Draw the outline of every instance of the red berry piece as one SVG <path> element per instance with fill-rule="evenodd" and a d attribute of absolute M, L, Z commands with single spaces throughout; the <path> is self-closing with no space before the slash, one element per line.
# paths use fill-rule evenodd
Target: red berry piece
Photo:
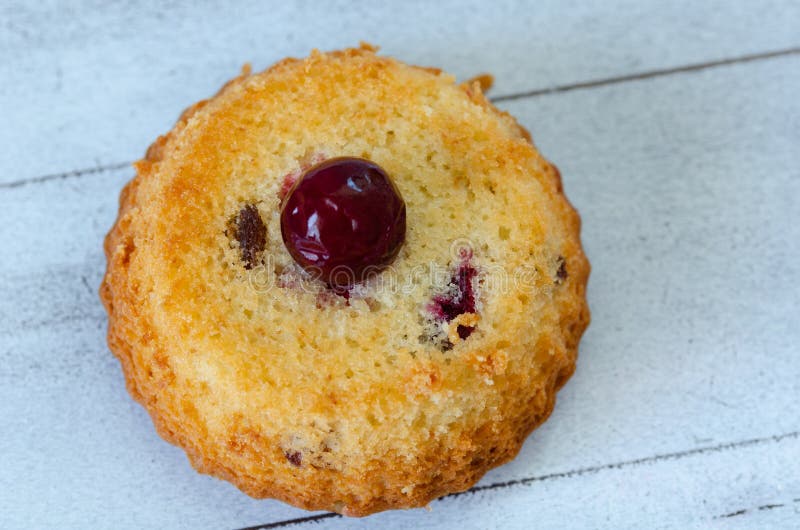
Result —
<path fill-rule="evenodd" d="M 359 158 L 342 157 L 327 160 L 306 170 L 289 192 L 281 212 L 281 230 L 284 243 L 292 258 L 305 269 L 325 282 L 337 292 L 344 291 L 391 264 L 397 256 L 405 238 L 406 224 L 405 204 L 397 188 L 383 169 L 373 162 Z"/>

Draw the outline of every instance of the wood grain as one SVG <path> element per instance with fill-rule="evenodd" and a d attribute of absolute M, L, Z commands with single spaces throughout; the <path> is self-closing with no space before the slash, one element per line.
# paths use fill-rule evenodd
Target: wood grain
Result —
<path fill-rule="evenodd" d="M 481 1 L 399 2 L 377 7 L 365 2 L 237 2 L 236 7 L 222 7 L 212 2 L 100 2 L 38 3 L 10 0 L 0 5 L 0 102 L 4 123 L 0 130 L 0 183 L 135 161 L 157 135 L 169 130 L 183 108 L 213 93 L 248 61 L 258 70 L 286 56 L 305 56 L 311 48 L 330 49 L 356 45 L 360 39 L 382 45 L 384 52 L 412 63 L 441 66 L 463 79 L 485 71 L 496 75 L 496 96 L 798 46 L 799 3 L 785 0 L 769 0 L 756 3 L 675 1 L 666 3 L 618 0 L 564 3 L 557 0 L 530 2 L 515 0 Z"/>

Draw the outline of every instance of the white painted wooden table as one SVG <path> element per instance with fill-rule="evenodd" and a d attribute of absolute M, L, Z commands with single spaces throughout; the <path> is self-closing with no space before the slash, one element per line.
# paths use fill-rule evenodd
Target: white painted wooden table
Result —
<path fill-rule="evenodd" d="M 5 528 L 314 528 L 800 528 L 800 7 L 798 1 L 730 2 L 520 2 L 398 2 L 378 8 L 371 2 L 243 2 L 219 7 L 201 2 L 108 5 L 91 1 L 33 3 L 1 0 L 0 19 L 0 527 Z M 578 372 L 562 392 L 551 420 L 532 435 L 516 461 L 489 473 L 472 492 L 434 502 L 429 510 L 386 513 L 360 520 L 304 512 L 274 501 L 253 501 L 228 484 L 193 472 L 181 451 L 159 440 L 146 413 L 126 395 L 120 369 L 105 345 L 105 315 L 95 295 L 104 266 L 100 241 L 115 217 L 118 191 L 133 174 L 129 165 L 158 134 L 168 130 L 183 107 L 212 93 L 247 60 L 259 69 L 283 57 L 356 44 L 361 39 L 381 45 L 384 52 L 414 63 L 441 66 L 463 78 L 489 70 L 496 75 L 495 99 L 531 129 L 538 145 L 562 170 L 567 191 L 584 218 L 584 243 L 594 267 L 589 292 L 594 320 L 582 344 Z"/>

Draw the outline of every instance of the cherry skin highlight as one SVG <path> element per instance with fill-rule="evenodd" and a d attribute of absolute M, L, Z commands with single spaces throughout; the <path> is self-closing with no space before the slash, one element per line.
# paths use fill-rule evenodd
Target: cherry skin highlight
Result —
<path fill-rule="evenodd" d="M 308 169 L 289 191 L 281 211 L 281 229 L 283 241 L 292 258 L 311 274 L 318 277 L 336 291 L 344 291 L 390 265 L 397 256 L 405 238 L 406 224 L 405 204 L 397 188 L 383 169 L 371 161 L 359 158 L 343 157 L 327 160 Z"/>

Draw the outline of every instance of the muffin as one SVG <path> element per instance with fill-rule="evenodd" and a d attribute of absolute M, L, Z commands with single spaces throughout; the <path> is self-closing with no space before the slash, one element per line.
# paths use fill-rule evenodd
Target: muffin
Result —
<path fill-rule="evenodd" d="M 574 372 L 579 340 L 590 319 L 584 293 L 590 268 L 579 241 L 580 218 L 564 196 L 559 171 L 536 151 L 526 130 L 484 97 L 485 79 L 459 84 L 438 69 L 415 67 L 376 54 L 374 47 L 362 47 L 283 61 L 256 75 L 247 68 L 213 97 L 189 107 L 170 132 L 154 141 L 121 194 L 119 215 L 104 244 L 108 267 L 99 293 L 109 316 L 108 344 L 121 363 L 131 396 L 146 408 L 161 436 L 184 449 L 195 469 L 229 481 L 254 498 L 277 498 L 298 507 L 361 516 L 386 509 L 420 507 L 440 496 L 469 489 L 487 470 L 513 459 L 528 434 L 551 414 L 557 391 Z"/>

